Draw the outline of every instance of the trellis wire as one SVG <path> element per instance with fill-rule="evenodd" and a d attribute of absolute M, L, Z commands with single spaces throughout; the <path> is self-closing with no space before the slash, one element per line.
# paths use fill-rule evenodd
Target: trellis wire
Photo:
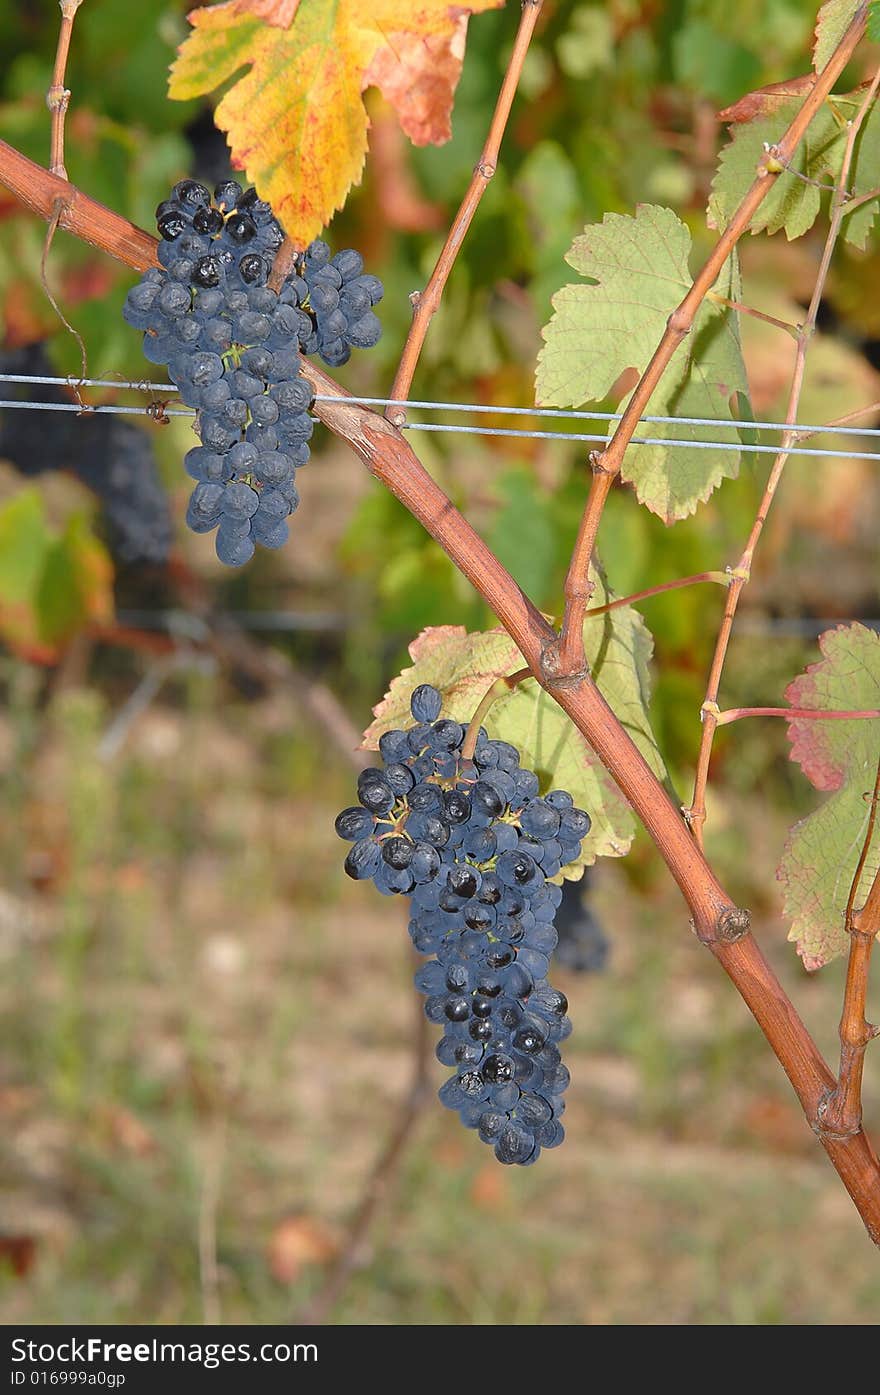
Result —
<path fill-rule="evenodd" d="M 376 406 L 395 406 L 438 411 L 451 411 L 575 420 L 603 421 L 618 422 L 621 413 L 460 403 L 326 395 L 318 394 L 315 401 Z M 790 432 L 796 437 L 821 432 L 880 439 L 880 428 L 797 424 L 764 421 L 741 422 L 715 418 L 673 417 L 647 414 L 639 420 L 651 424 Z M 402 430 L 534 440 L 553 440 L 593 444 L 607 444 L 608 434 L 544 431 L 431 422 L 403 422 Z M 173 385 L 147 382 L 68 378 L 0 373 L 0 382 L 76 387 L 86 386 L 169 393 L 178 391 Z M 689 449 L 708 449 L 777 455 L 782 447 L 776 444 L 634 436 L 629 445 Z M 0 409 L 24 409 L 74 412 L 83 415 L 112 414 L 149 415 L 150 408 L 128 405 L 43 402 L 13 399 L 0 401 Z M 840 450 L 792 445 L 786 452 L 792 456 L 828 458 L 840 457 Z M 162 401 L 162 416 L 195 417 L 195 413 L 189 408 L 170 408 Z M 855 460 L 880 461 L 880 452 L 847 451 L 847 457 Z"/>
<path fill-rule="evenodd" d="M 619 420 L 623 414 L 604 411 L 509 406 L 411 399 L 388 399 L 380 397 L 318 394 L 314 400 L 328 403 L 379 406 L 395 406 L 428 410 L 566 419 L 606 421 Z M 821 432 L 848 435 L 880 436 L 880 428 L 804 424 L 791 427 L 789 423 L 770 421 L 734 421 L 730 419 L 678 417 L 645 414 L 639 419 L 650 424 L 710 425 L 730 429 L 761 429 L 817 433 Z M 61 386 L 73 389 L 88 386 L 175 394 L 180 390 L 175 385 L 141 380 L 137 381 L 7 374 L 0 372 L 0 382 Z M 76 410 L 108 410 L 104 408 L 79 408 L 69 404 Z"/>
<path fill-rule="evenodd" d="M 609 435 L 513 429 L 423 422 L 408 422 L 401 425 L 402 430 L 495 437 L 607 444 Z M 690 440 L 675 438 L 633 436 L 629 446 L 657 446 L 669 448 L 708 449 L 754 454 L 779 454 L 782 445 L 764 445 L 733 441 L 729 442 Z M 24 409 L 73 412 L 82 415 L 128 414 L 141 415 L 149 414 L 146 408 L 113 404 L 84 406 L 74 403 L 49 403 L 13 400 L 0 400 L 0 409 Z M 838 458 L 843 453 L 839 450 L 811 447 L 790 446 L 785 450 L 788 456 Z M 846 450 L 846 457 L 853 460 L 880 461 L 880 453 Z M 196 417 L 191 409 L 167 408 L 162 404 L 163 416 Z M 700 419 L 666 418 L 668 422 L 683 425 L 712 425 Z M 809 427 L 800 427 L 798 431 L 810 431 Z"/>

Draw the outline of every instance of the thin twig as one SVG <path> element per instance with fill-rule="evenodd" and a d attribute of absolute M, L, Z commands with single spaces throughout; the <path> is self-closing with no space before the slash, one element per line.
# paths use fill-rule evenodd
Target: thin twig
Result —
<path fill-rule="evenodd" d="M 508 676 L 501 676 L 488 687 L 473 715 L 467 729 L 461 750 L 462 760 L 468 761 L 473 759 L 480 728 L 486 714 L 498 699 L 508 695 L 521 682 L 533 676 L 531 668 L 523 668 Z"/>
<path fill-rule="evenodd" d="M 374 1166 L 350 1221 L 345 1240 L 321 1286 L 298 1321 L 306 1325 L 323 1325 L 335 1307 L 349 1279 L 362 1260 L 366 1237 L 379 1209 L 388 1196 L 392 1182 L 397 1174 L 407 1146 L 430 1094 L 429 1076 L 430 1044 L 429 1024 L 420 997 L 415 1004 L 412 1053 L 413 1071 L 411 1083 L 398 1117 Z"/>
<path fill-rule="evenodd" d="M 732 216 L 686 296 L 669 317 L 666 330 L 632 394 L 608 447 L 591 455 L 593 479 L 565 583 L 565 609 L 558 645 L 546 657 L 554 677 L 563 678 L 577 675 L 584 670 L 583 619 L 593 588 L 588 576 L 595 539 L 613 479 L 619 474 L 623 457 L 643 413 L 673 355 L 692 328 L 698 310 L 721 273 L 725 263 L 802 138 L 864 34 L 867 5 L 861 5 L 825 68 L 816 76 L 802 104 L 780 141 L 759 165 L 757 177 Z M 852 155 L 853 136 L 844 162 L 847 173 Z M 866 114 L 868 98 L 859 113 Z"/>
<path fill-rule="evenodd" d="M 47 265 L 49 253 L 64 210 L 64 200 L 56 199 L 52 215 L 48 223 L 42 251 L 40 269 L 41 283 L 45 294 L 62 324 L 75 339 L 80 350 L 81 366 L 81 381 L 88 377 L 87 352 L 83 338 L 77 330 L 66 318 L 48 283 Z M 74 383 L 73 390 L 76 395 L 81 410 L 85 411 L 90 410 L 81 395 L 79 387 Z"/>
<path fill-rule="evenodd" d="M 50 161 L 49 166 L 51 173 L 67 179 L 64 157 L 65 118 L 71 94 L 65 86 L 66 69 L 74 19 L 82 0 L 58 0 L 61 11 L 61 21 L 51 86 L 47 92 L 46 103 L 51 115 Z"/>
<path fill-rule="evenodd" d="M 872 842 L 880 799 L 880 759 L 878 759 L 868 821 L 859 859 L 852 881 L 845 914 L 845 926 L 851 938 L 842 1012 L 839 1026 L 840 1056 L 837 1084 L 820 1106 L 819 1121 L 821 1130 L 837 1137 L 852 1136 L 861 1126 L 862 1113 L 861 1092 L 865 1051 L 868 1044 L 880 1031 L 867 1021 L 866 1010 L 870 960 L 880 923 L 880 866 L 875 875 L 868 899 L 860 913 L 853 910 Z"/>
<path fill-rule="evenodd" d="M 520 23 L 483 150 L 471 181 L 424 291 L 412 293 L 413 317 L 389 397 L 402 401 L 407 399 L 430 322 L 438 307 L 445 286 L 477 208 L 496 170 L 500 147 L 529 45 L 542 10 L 543 0 L 523 0 Z M 385 415 L 395 426 L 402 426 L 406 419 L 405 409 L 397 406 L 387 408 Z"/>
<path fill-rule="evenodd" d="M 875 188 L 860 196 L 851 197 L 846 204 L 843 213 L 843 217 L 847 216 L 858 208 L 870 202 L 880 199 L 880 188 Z"/>
<path fill-rule="evenodd" d="M 723 711 L 715 709 L 712 714 L 716 726 L 723 726 L 742 719 L 752 717 L 780 717 L 792 720 L 845 720 L 872 719 L 880 717 L 880 710 L 826 710 L 806 708 L 756 706 L 727 709 Z"/>
<path fill-rule="evenodd" d="M 714 291 L 709 291 L 706 298 L 712 302 L 737 311 L 738 313 L 743 314 L 767 323 L 784 331 L 793 337 L 797 337 L 799 327 L 790 322 L 761 311 L 742 302 L 732 299 Z"/>
<path fill-rule="evenodd" d="M 806 440 L 818 434 L 831 433 L 837 428 L 844 426 L 861 416 L 880 412 L 880 399 L 860 407 L 831 420 L 823 425 L 806 429 L 799 428 L 796 434 L 798 440 Z"/>
<path fill-rule="evenodd" d="M 650 587 L 643 590 L 614 600 L 605 604 L 587 609 L 584 614 L 585 619 L 601 615 L 619 608 L 635 604 L 643 600 L 675 590 L 701 583 L 710 582 L 727 587 L 730 583 L 730 576 L 728 572 L 708 571 L 677 579 Z"/>
<path fill-rule="evenodd" d="M 703 721 L 692 799 L 685 815 L 695 838 L 701 847 L 706 814 L 705 796 L 715 730 L 719 688 L 740 596 L 750 577 L 755 551 L 785 468 L 789 452 L 797 438 L 797 431 L 791 430 L 783 434 L 781 446 L 772 466 L 747 543 L 733 574 L 711 664 L 704 701 L 701 710 Z M 793 426 L 796 421 L 804 379 L 808 349 L 814 333 L 832 257 L 842 225 L 844 196 L 859 132 L 880 87 L 880 73 L 878 69 L 848 130 L 829 226 L 806 319 L 799 336 L 785 419 Z"/>

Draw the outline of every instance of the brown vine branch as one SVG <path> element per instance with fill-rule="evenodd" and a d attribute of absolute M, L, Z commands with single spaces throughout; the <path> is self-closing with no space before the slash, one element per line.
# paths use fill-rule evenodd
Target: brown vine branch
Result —
<path fill-rule="evenodd" d="M 75 16 L 82 0 L 59 0 L 61 19 L 52 80 L 45 102 L 51 114 L 50 159 L 49 168 L 52 173 L 66 179 L 67 175 L 64 160 L 65 120 L 71 94 L 64 84 L 70 43 Z"/>
<path fill-rule="evenodd" d="M 437 310 L 447 281 L 478 206 L 496 169 L 501 144 L 527 52 L 543 6 L 543 0 L 522 0 L 522 13 L 518 30 L 491 122 L 488 135 L 471 181 L 424 291 L 414 292 L 410 299 L 413 305 L 413 317 L 389 397 L 397 404 L 407 399 L 430 322 Z M 397 427 L 406 422 L 406 412 L 401 406 L 389 406 L 384 414 Z"/>
<path fill-rule="evenodd" d="M 837 1083 L 820 1106 L 819 1127 L 837 1137 L 852 1136 L 862 1125 L 861 1092 L 865 1051 L 869 1043 L 880 1031 L 867 1021 L 866 1010 L 870 960 L 880 925 L 880 866 L 877 871 L 867 901 L 860 912 L 855 913 L 854 907 L 862 875 L 871 847 L 880 799 L 880 759 L 878 759 L 868 821 L 859 859 L 852 881 L 845 913 L 845 926 L 851 938 L 842 1012 L 839 1026 L 840 1056 Z"/>
<path fill-rule="evenodd" d="M 706 816 L 705 794 L 717 721 L 712 711 L 717 705 L 721 679 L 740 596 L 750 577 L 754 555 L 792 447 L 798 439 L 798 431 L 791 429 L 783 433 L 780 450 L 773 462 L 752 529 L 737 567 L 733 569 L 733 581 L 729 590 L 712 660 L 702 709 L 703 721 L 692 799 L 686 815 L 696 840 L 701 843 Z M 880 87 L 879 68 L 849 126 L 829 226 L 806 319 L 798 339 L 785 420 L 792 429 L 796 421 L 805 374 L 808 349 L 815 329 L 832 257 L 842 223 L 845 192 L 859 132 Z M 785 158 L 790 159 L 791 151 L 786 147 Z"/>
<path fill-rule="evenodd" d="M 421 523 L 488 604 L 517 645 L 531 670 L 586 738 L 653 839 L 690 908 L 695 930 L 735 985 L 786 1072 L 809 1121 L 817 1119 L 818 1106 L 835 1079 L 749 930 L 749 918 L 726 894 L 667 793 L 588 675 L 575 682 L 554 680 L 542 661 L 558 636 L 483 541 L 420 464 L 406 440 L 386 419 L 345 399 L 338 403 L 316 402 L 316 414 L 359 455 L 369 469 Z M 156 262 L 154 239 L 0 142 L 0 181 L 46 220 L 51 216 L 53 200 L 60 195 L 66 200 L 61 224 L 140 272 Z M 866 1135 L 861 1131 L 843 1140 L 822 1135 L 821 1142 L 874 1241 L 880 1245 L 880 1164 Z M 336 382 L 306 361 L 302 370 L 317 392 L 346 397 Z"/>
<path fill-rule="evenodd" d="M 62 204 L 57 226 L 138 271 L 157 265 L 156 239 L 129 221 L 90 198 L 61 177 L 34 163 L 4 141 L 0 139 L 0 182 L 28 209 L 46 221 L 52 218 L 57 200 Z"/>
<path fill-rule="evenodd" d="M 583 618 L 592 590 L 589 573 L 595 539 L 613 479 L 619 474 L 624 455 L 642 415 L 674 353 L 691 330 L 697 311 L 722 271 L 723 266 L 794 152 L 865 32 L 867 5 L 862 3 L 823 71 L 815 77 L 800 107 L 780 141 L 759 166 L 756 177 L 679 306 L 670 314 L 666 331 L 633 392 L 609 444 L 603 451 L 591 453 L 593 479 L 565 583 L 565 606 L 561 635 L 552 663 L 559 676 L 578 674 L 584 667 Z M 848 177 L 855 137 L 851 134 L 843 166 Z M 869 103 L 867 96 L 859 114 L 863 117 Z"/>
<path fill-rule="evenodd" d="M 791 720 L 841 720 L 872 719 L 880 717 L 880 710 L 859 710 L 855 711 L 781 707 L 762 707 L 758 706 L 727 709 L 723 711 L 713 710 L 712 715 L 716 726 L 723 726 L 744 718 L 755 717 L 782 717 Z"/>

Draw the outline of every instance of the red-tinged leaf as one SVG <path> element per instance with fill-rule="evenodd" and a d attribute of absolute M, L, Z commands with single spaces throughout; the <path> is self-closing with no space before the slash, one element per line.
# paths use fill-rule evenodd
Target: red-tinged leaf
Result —
<path fill-rule="evenodd" d="M 867 831 L 870 812 L 869 796 L 873 788 L 880 751 L 880 719 L 829 720 L 795 719 L 790 723 L 791 759 L 799 764 L 814 787 L 831 794 L 821 807 L 793 827 L 776 875 L 783 884 L 785 913 L 793 919 L 788 937 L 795 942 L 806 967 L 814 970 L 848 949 L 849 940 L 844 927 L 845 909 Z M 857 623 L 825 632 L 818 640 L 823 657 L 789 685 L 785 697 L 792 706 L 823 711 L 880 709 L 880 635 Z M 858 908 L 880 863 L 880 822 L 873 834 L 855 900 Z"/>
<path fill-rule="evenodd" d="M 815 75 L 811 73 L 799 77 L 768 85 L 748 93 L 732 105 L 725 108 L 718 112 L 718 119 L 728 124 L 746 123 L 759 118 L 775 110 L 777 105 L 787 97 L 803 96 L 815 82 Z"/>
<path fill-rule="evenodd" d="M 250 13 L 272 26 L 283 29 L 289 28 L 293 21 L 300 4 L 300 0 L 234 0 L 234 8 L 237 13 Z"/>
<path fill-rule="evenodd" d="M 362 96 L 366 86 L 378 86 L 395 107 L 404 130 L 418 143 L 448 139 L 451 106 L 460 71 L 468 15 L 500 6 L 503 0 L 471 0 L 467 6 L 450 5 L 447 0 L 372 0 L 300 0 L 289 27 L 279 28 L 280 6 L 272 23 L 261 22 L 256 4 L 229 0 L 223 4 L 195 10 L 188 16 L 194 30 L 182 44 L 170 78 L 169 95 L 180 99 L 201 96 L 234 79 L 216 108 L 215 121 L 228 134 L 234 166 L 245 170 L 263 198 L 268 200 L 290 236 L 302 246 L 326 225 L 361 176 L 366 154 L 369 123 Z"/>
<path fill-rule="evenodd" d="M 461 14 L 452 33 L 425 37 L 415 34 L 402 34 L 393 51 L 388 46 L 378 49 L 364 76 L 364 87 L 375 86 L 397 111 L 402 129 L 415 145 L 442 144 L 451 138 L 451 114 L 453 99 L 465 52 L 468 16 Z"/>

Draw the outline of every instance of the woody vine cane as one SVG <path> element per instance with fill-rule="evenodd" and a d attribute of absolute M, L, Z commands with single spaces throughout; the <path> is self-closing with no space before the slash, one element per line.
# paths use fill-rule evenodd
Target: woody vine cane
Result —
<path fill-rule="evenodd" d="M 604 499 L 647 400 L 725 260 L 771 188 L 863 35 L 867 6 L 862 6 L 803 100 L 797 116 L 760 173 L 677 312 L 641 380 L 610 446 L 594 463 L 594 479 L 566 589 L 566 616 L 558 634 L 531 605 L 507 572 L 425 472 L 399 431 L 370 411 L 350 403 L 318 404 L 317 414 L 422 523 L 489 604 L 516 643 L 532 673 L 584 734 L 648 829 L 688 902 L 697 934 L 722 965 L 749 1006 L 789 1076 L 807 1115 L 875 1241 L 880 1241 L 880 1173 L 876 1156 L 860 1126 L 841 1137 L 823 1124 L 823 1103 L 837 1083 L 754 942 L 746 914 L 727 897 L 682 817 L 584 670 L 580 623 L 591 599 L 587 571 Z M 47 221 L 58 207 L 58 224 L 140 271 L 155 263 L 155 244 L 150 237 L 61 180 L 4 145 L 0 146 L 0 181 Z M 874 935 L 880 921 L 877 892 L 872 888 L 865 905 L 856 910 L 861 934 Z M 311 364 L 301 370 L 315 390 L 343 395 L 335 383 Z"/>

